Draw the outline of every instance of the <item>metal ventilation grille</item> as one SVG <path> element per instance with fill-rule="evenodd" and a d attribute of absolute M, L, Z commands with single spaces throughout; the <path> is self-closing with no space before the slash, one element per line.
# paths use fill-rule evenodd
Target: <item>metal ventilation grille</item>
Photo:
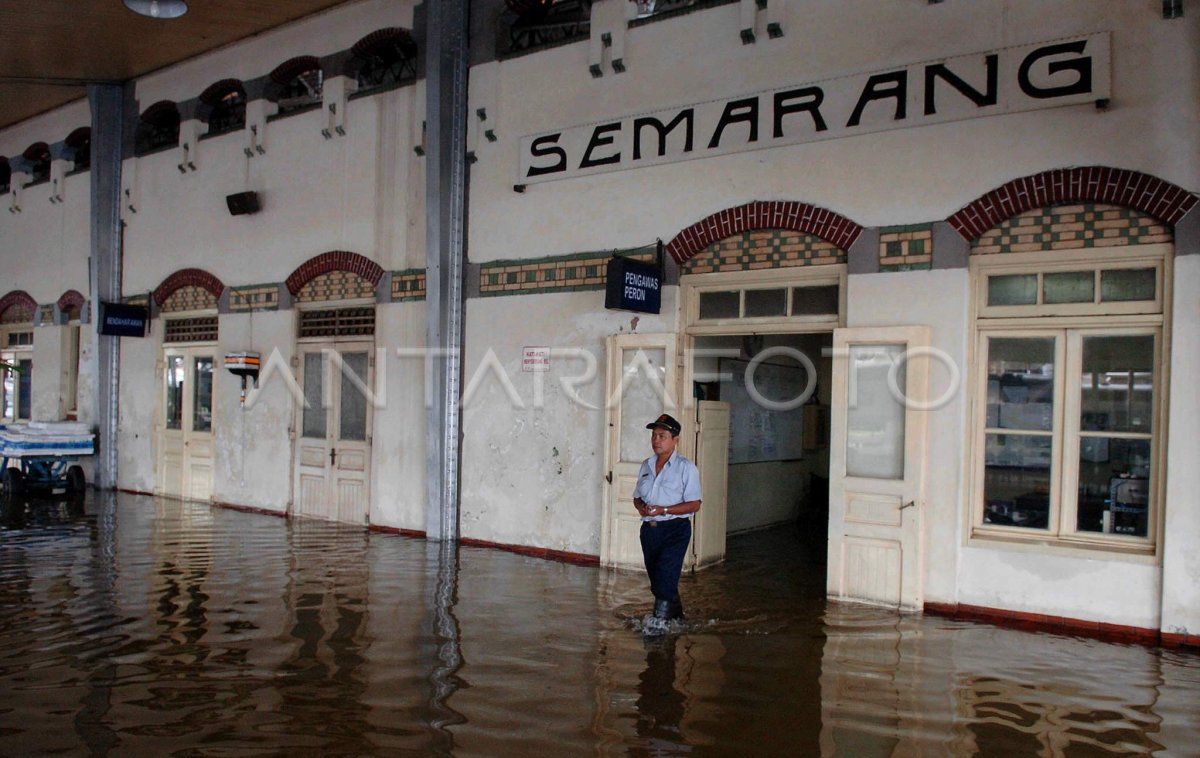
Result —
<path fill-rule="evenodd" d="M 164 343 L 184 343 L 215 342 L 218 338 L 218 316 L 201 317 L 174 319 L 165 320 L 165 330 Z"/>
<path fill-rule="evenodd" d="M 305 311 L 300 312 L 299 338 L 326 337 L 373 336 L 375 329 L 375 311 L 373 307 L 352 307 L 350 308 L 328 309 Z"/>

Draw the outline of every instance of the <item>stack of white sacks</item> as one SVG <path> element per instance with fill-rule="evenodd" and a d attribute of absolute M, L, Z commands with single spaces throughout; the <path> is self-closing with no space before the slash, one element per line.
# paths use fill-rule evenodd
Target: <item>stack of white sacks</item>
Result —
<path fill-rule="evenodd" d="M 9 457 L 91 455 L 94 451 L 94 438 L 88 426 L 82 423 L 69 421 L 60 422 L 30 422 L 0 426 L 0 456 Z"/>

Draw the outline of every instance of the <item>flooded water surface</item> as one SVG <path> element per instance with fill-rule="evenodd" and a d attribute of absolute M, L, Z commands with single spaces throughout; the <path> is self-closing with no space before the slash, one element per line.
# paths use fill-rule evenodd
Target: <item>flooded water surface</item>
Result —
<path fill-rule="evenodd" d="M 963 755 L 1198 755 L 1200 743 L 1200 655 L 896 613 L 824 601 L 823 558 L 794 527 L 731 538 L 727 564 L 685 578 L 681 587 L 689 620 L 672 634 L 645 638 L 637 628 L 650 603 L 644 576 L 551 562 L 488 549 L 447 546 L 324 523 L 285 519 L 121 494 L 79 504 L 16 501 L 4 505 L 0 527 L 0 754 L 135 755 L 765 755 L 818 756 Z"/>

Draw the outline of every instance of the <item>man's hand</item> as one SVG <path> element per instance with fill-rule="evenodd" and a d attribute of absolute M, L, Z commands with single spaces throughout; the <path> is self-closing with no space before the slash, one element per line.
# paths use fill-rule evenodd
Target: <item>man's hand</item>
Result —
<path fill-rule="evenodd" d="M 649 515 L 649 508 L 641 498 L 635 496 L 634 501 L 635 508 L 641 516 L 645 516 Z"/>

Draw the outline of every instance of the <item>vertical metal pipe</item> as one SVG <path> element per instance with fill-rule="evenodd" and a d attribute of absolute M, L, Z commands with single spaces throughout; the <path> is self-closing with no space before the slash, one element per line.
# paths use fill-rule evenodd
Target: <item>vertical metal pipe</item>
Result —
<path fill-rule="evenodd" d="M 426 61 L 426 179 L 427 347 L 433 353 L 425 379 L 431 383 L 432 404 L 427 413 L 427 450 L 426 471 L 427 495 L 426 531 L 429 540 L 458 540 L 461 356 L 463 309 L 463 273 L 465 254 L 467 81 L 468 71 L 468 0 L 431 0 L 424 4 L 427 10 Z"/>
<path fill-rule="evenodd" d="M 92 116 L 91 141 L 91 210 L 92 224 L 90 268 L 91 322 L 97 332 L 95 336 L 97 366 L 94 402 L 98 432 L 95 484 L 101 489 L 114 489 L 117 484 L 117 433 L 119 392 L 119 342 L 116 336 L 99 335 L 99 308 L 102 301 L 119 301 L 121 294 L 122 268 L 122 234 L 120 212 L 121 173 L 123 156 L 125 108 L 129 85 L 113 84 L 92 84 L 87 87 Z"/>

